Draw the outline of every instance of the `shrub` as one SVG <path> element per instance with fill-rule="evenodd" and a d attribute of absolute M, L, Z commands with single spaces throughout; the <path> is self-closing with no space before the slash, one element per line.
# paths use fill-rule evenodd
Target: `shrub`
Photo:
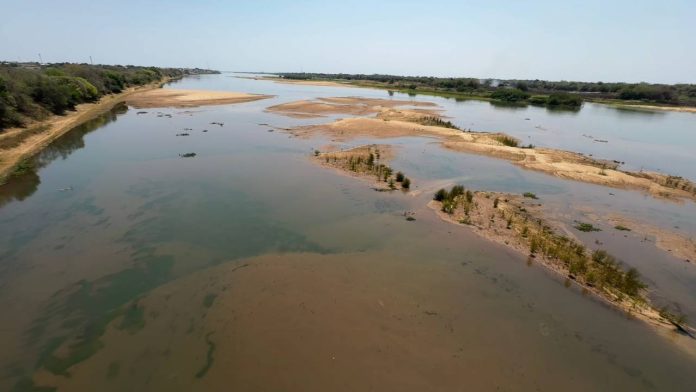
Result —
<path fill-rule="evenodd" d="M 534 199 L 538 199 L 538 198 L 535 193 L 529 192 L 525 192 L 524 194 L 523 192 L 523 197 L 528 198 Z"/>
<path fill-rule="evenodd" d="M 448 198 L 448 192 L 444 189 L 440 188 L 435 194 L 433 199 L 436 201 L 440 201 L 441 202 Z"/>
<path fill-rule="evenodd" d="M 410 189 L 411 182 L 409 178 L 405 177 L 404 177 L 402 181 L 402 188 L 405 189 Z"/>
<path fill-rule="evenodd" d="M 586 232 L 601 231 L 601 229 L 594 227 L 591 223 L 579 222 L 578 223 L 575 227 L 578 231 Z"/>
<path fill-rule="evenodd" d="M 519 143 L 520 142 L 516 139 L 507 135 L 497 135 L 493 137 L 493 139 L 506 146 L 511 147 L 518 147 Z"/>
<path fill-rule="evenodd" d="M 395 176 L 396 182 L 402 182 L 404 179 L 405 178 L 403 173 L 400 171 L 396 173 L 396 178 Z"/>

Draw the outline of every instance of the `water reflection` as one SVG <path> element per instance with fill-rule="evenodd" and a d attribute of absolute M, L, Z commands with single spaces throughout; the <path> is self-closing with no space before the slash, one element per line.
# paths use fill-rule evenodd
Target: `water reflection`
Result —
<path fill-rule="evenodd" d="M 74 128 L 63 135 L 33 157 L 28 160 L 30 169 L 20 175 L 16 175 L 10 176 L 7 183 L 3 185 L 0 194 L 0 207 L 12 201 L 21 201 L 30 196 L 37 190 L 41 180 L 37 172 L 52 162 L 58 159 L 65 159 L 74 152 L 85 147 L 84 141 L 84 137 L 88 134 L 111 122 L 116 121 L 118 116 L 127 112 L 128 108 L 126 104 L 122 103 L 116 105 L 113 109 L 106 113 L 88 121 Z"/>

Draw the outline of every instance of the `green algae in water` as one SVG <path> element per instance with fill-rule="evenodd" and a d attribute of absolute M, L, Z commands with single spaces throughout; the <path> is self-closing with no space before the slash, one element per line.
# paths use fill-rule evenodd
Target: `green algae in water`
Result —
<path fill-rule="evenodd" d="M 216 346 L 214 342 L 209 337 L 215 332 L 209 332 L 205 337 L 208 348 L 205 365 L 195 374 L 196 378 L 203 378 L 212 366 L 214 361 L 214 353 Z"/>
<path fill-rule="evenodd" d="M 132 303 L 124 313 L 122 320 L 118 327 L 120 330 L 125 330 L 132 334 L 142 329 L 145 325 L 144 311 L 144 307 L 139 306 L 137 302 Z"/>
<path fill-rule="evenodd" d="M 113 379 L 119 376 L 121 366 L 119 362 L 115 361 L 109 364 L 107 371 L 107 379 Z"/>
<path fill-rule="evenodd" d="M 204 297 L 203 304 L 206 308 L 210 308 L 213 304 L 216 298 L 217 298 L 217 294 L 213 293 L 209 293 Z"/>

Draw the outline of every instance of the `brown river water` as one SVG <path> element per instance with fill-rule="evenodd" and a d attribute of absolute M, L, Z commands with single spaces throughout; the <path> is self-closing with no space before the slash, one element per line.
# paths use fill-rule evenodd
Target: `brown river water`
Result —
<path fill-rule="evenodd" d="M 696 358 L 682 348 L 695 343 L 677 334 L 661 333 L 583 293 L 521 255 L 479 237 L 467 229 L 442 222 L 425 206 L 435 188 L 457 182 L 473 189 L 515 192 L 534 191 L 548 208 L 573 218 L 583 216 L 582 206 L 600 212 L 617 212 L 694 234 L 695 204 L 659 201 L 642 194 L 567 181 L 520 169 L 504 161 L 443 150 L 427 138 L 401 138 L 389 141 L 398 148 L 391 166 L 410 176 L 415 184 L 411 194 L 374 192 L 368 183 L 318 167 L 310 161 L 311 150 L 329 143 L 321 138 L 300 140 L 262 124 L 285 127 L 331 120 L 288 118 L 262 111 L 269 105 L 301 99 L 354 95 L 388 98 L 387 91 L 278 84 L 235 78 L 225 74 L 184 79 L 169 88 L 212 89 L 272 94 L 277 98 L 241 104 L 184 109 L 147 109 L 144 115 L 124 106 L 69 133 L 35 157 L 37 170 L 0 187 L 0 390 L 33 391 L 453 391 L 476 390 L 517 391 L 688 391 L 696 389 Z M 696 317 L 696 267 L 638 240 L 605 232 L 575 234 L 589 246 L 600 240 L 627 264 L 638 267 L 652 288 L 651 298 L 677 306 Z M 505 132 L 511 109 L 419 96 L 419 100 L 438 102 L 459 124 L 475 121 Z M 591 128 L 607 115 L 615 125 L 629 114 L 589 105 L 573 115 L 538 111 L 514 113 L 562 128 L 564 115 L 571 130 L 590 128 L 599 136 L 604 128 Z M 666 127 L 682 133 L 683 113 L 659 115 Z M 549 144 L 572 150 L 577 140 L 569 136 L 549 136 Z M 655 164 L 629 153 L 635 166 Z M 511 133 L 524 132 L 523 125 L 510 125 Z M 650 140 L 631 140 L 647 150 Z M 406 211 L 414 212 L 415 222 L 403 219 Z M 175 137 L 189 127 L 190 137 Z M 372 141 L 364 139 L 349 142 L 355 145 Z M 178 157 L 195 151 L 195 158 Z"/>

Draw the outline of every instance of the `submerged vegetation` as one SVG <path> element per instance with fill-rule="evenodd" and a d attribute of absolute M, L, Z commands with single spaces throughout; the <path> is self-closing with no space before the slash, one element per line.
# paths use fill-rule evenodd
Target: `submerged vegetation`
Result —
<path fill-rule="evenodd" d="M 102 96 L 113 93 L 118 93 L 129 87 L 138 86 L 161 81 L 167 78 L 175 78 L 190 74 L 213 73 L 217 71 L 197 69 L 165 68 L 132 66 L 120 66 L 77 64 L 62 63 L 58 64 L 18 63 L 0 63 L 0 130 L 10 127 L 25 126 L 30 120 L 40 120 L 51 114 L 63 114 L 69 110 L 73 110 L 77 104 L 97 101 Z"/>

